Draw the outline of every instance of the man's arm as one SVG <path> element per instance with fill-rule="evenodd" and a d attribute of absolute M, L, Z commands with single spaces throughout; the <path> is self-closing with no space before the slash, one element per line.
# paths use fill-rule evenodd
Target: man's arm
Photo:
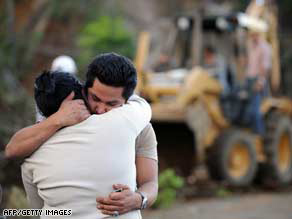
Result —
<path fill-rule="evenodd" d="M 24 157 L 28 156 L 36 150 L 37 150 L 39 146 L 52 136 L 56 131 L 62 127 L 58 122 L 55 117 L 56 116 L 52 116 L 42 122 L 22 129 L 15 133 L 7 145 L 5 151 L 6 158 Z"/>
<path fill-rule="evenodd" d="M 85 105 L 83 100 L 73 100 L 74 92 L 72 92 L 62 103 L 59 110 L 54 114 L 49 117 L 45 120 L 39 123 L 22 129 L 17 132 L 11 139 L 7 145 L 5 150 L 5 154 L 7 158 L 24 157 L 28 156 L 36 150 L 57 131 L 64 126 L 68 126 L 73 125 L 87 119 L 90 115 Z"/>
<path fill-rule="evenodd" d="M 155 160 L 149 158 L 141 157 L 137 157 L 136 163 L 137 171 L 137 175 L 138 191 L 143 192 L 146 196 L 148 200 L 147 207 L 151 206 L 155 201 L 158 193 L 158 162 Z M 141 204 L 142 200 L 140 195 L 138 204 L 141 206 Z"/>
<path fill-rule="evenodd" d="M 137 175 L 138 191 L 139 191 L 145 194 L 148 200 L 147 207 L 151 206 L 156 199 L 158 191 L 158 164 L 157 145 L 157 141 L 155 132 L 150 122 L 143 130 L 137 138 L 136 141 L 136 165 Z M 141 201 L 138 203 L 141 204 Z"/>

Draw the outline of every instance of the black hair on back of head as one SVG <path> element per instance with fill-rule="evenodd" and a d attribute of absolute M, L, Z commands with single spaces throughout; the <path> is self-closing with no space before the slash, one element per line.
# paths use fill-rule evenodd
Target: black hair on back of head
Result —
<path fill-rule="evenodd" d="M 34 95 L 37 106 L 43 116 L 48 117 L 54 113 L 57 112 L 63 101 L 73 90 L 75 94 L 74 99 L 83 99 L 82 90 L 82 85 L 76 77 L 70 73 L 54 71 L 45 71 L 36 78 L 34 86 Z"/>

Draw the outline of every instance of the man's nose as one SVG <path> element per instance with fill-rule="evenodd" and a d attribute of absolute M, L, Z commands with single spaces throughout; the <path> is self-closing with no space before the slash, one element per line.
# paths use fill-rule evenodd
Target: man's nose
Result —
<path fill-rule="evenodd" d="M 105 104 L 104 103 L 101 103 L 97 104 L 96 110 L 96 114 L 103 114 L 103 113 L 107 112 L 107 108 Z"/>

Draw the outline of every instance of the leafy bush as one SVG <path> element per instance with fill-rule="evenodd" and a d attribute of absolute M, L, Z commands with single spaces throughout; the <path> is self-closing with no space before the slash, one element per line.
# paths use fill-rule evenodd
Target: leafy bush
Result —
<path fill-rule="evenodd" d="M 126 29 L 122 18 L 118 17 L 101 16 L 98 20 L 89 23 L 85 26 L 81 32 L 77 42 L 80 49 L 79 62 L 83 66 L 88 64 L 92 58 L 101 53 L 110 52 L 115 52 L 126 56 L 132 59 L 134 52 L 134 42 L 133 37 L 130 32 Z"/>
<path fill-rule="evenodd" d="M 154 207 L 160 207 L 165 208 L 170 207 L 175 200 L 176 198 L 177 190 L 183 187 L 184 183 L 184 181 L 182 177 L 176 175 L 173 169 L 166 169 L 166 170 L 162 172 L 159 176 L 159 190 L 157 199 L 154 205 Z"/>
<path fill-rule="evenodd" d="M 216 196 L 219 197 L 224 198 L 228 197 L 232 195 L 232 192 L 229 190 L 223 187 L 219 187 L 216 191 Z"/>

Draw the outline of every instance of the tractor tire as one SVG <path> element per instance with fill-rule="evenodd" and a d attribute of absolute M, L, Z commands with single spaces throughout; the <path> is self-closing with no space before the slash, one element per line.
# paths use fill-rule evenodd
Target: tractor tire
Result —
<path fill-rule="evenodd" d="M 209 152 L 207 155 L 207 165 L 209 172 L 210 176 L 217 181 L 221 181 L 232 187 L 245 187 L 251 184 L 255 176 L 258 166 L 257 162 L 257 158 L 255 146 L 255 142 L 253 136 L 247 132 L 238 130 L 227 130 L 216 140 L 215 144 L 211 147 Z"/>
<path fill-rule="evenodd" d="M 266 162 L 260 165 L 259 173 L 261 177 L 261 181 L 267 185 L 278 186 L 282 186 L 288 184 L 292 181 L 292 125 L 289 117 L 274 112 L 268 115 L 266 122 L 266 136 L 264 140 L 264 152 L 266 156 Z"/>

